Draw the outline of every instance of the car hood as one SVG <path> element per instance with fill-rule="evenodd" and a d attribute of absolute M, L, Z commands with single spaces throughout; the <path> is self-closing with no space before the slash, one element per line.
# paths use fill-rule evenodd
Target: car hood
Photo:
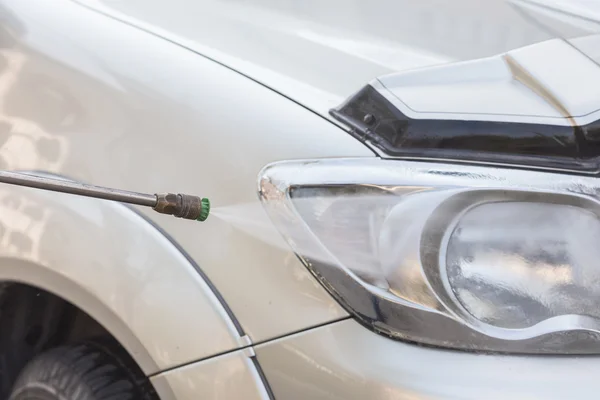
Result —
<path fill-rule="evenodd" d="M 107 0 L 73 0 L 79 3 L 151 32 L 197 52 L 241 73 L 328 118 L 328 111 L 356 91 L 367 82 L 381 75 L 422 67 L 491 56 L 524 46 L 561 36 L 576 37 L 591 33 L 574 17 L 567 21 L 555 22 L 561 10 L 550 13 L 536 2 L 488 0 L 483 7 L 480 0 L 424 0 L 419 2 L 411 0 L 311 0 L 297 1 L 265 0 Z M 552 32 L 547 27 L 549 21 L 558 28 Z"/>

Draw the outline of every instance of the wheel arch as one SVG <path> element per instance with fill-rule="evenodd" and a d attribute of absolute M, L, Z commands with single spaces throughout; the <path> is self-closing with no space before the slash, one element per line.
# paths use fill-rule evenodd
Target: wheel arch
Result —
<path fill-rule="evenodd" d="M 122 204 L 24 188 L 0 186 L 0 281 L 12 281 L 40 288 L 76 306 L 104 327 L 129 353 L 147 376 L 239 347 L 241 335 L 218 295 L 198 272 L 177 246 L 140 215 Z"/>
<path fill-rule="evenodd" d="M 99 298 L 69 278 L 45 266 L 28 261 L 15 258 L 4 258 L 0 259 L 0 282 L 21 284 L 37 288 L 47 292 L 71 304 L 85 313 L 93 319 L 111 334 L 128 352 L 143 371 L 152 371 L 160 369 L 151 354 L 137 338 L 134 331 L 109 307 Z"/>

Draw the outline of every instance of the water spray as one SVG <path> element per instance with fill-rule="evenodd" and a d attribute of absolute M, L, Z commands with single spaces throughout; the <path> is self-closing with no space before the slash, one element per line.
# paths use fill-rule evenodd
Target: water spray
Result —
<path fill-rule="evenodd" d="M 39 189 L 107 200 L 148 207 L 159 213 L 171 215 L 180 218 L 201 221 L 205 221 L 208 217 L 210 210 L 210 203 L 208 199 L 186 194 L 167 193 L 163 194 L 148 194 L 109 188 L 65 180 L 7 171 L 0 171 L 0 183 L 9 184 Z"/>

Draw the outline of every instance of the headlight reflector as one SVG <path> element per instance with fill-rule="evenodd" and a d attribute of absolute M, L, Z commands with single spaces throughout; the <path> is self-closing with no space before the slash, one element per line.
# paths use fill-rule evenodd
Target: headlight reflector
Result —
<path fill-rule="evenodd" d="M 540 203 L 507 202 L 480 205 L 470 210 L 459 220 L 450 237 L 446 257 L 446 269 L 450 287 L 462 307 L 476 319 L 498 327 L 523 329 L 552 318 L 572 314 L 588 315 L 600 319 L 600 248 L 597 243 L 600 238 L 600 222 L 597 216 L 584 209 L 568 205 Z"/>

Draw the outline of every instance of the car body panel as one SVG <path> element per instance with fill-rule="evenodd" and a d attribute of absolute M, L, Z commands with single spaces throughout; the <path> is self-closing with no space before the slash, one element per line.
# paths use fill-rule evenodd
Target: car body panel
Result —
<path fill-rule="evenodd" d="M 597 2 L 585 0 L 507 0 L 518 7 L 536 22 L 546 30 L 554 34 L 567 40 L 572 40 L 584 36 L 600 32 L 600 7 Z"/>
<path fill-rule="evenodd" d="M 323 400 L 338 400 L 369 399 L 376 400 L 399 399 L 457 399 L 466 400 L 518 398 L 523 399 L 545 399 L 586 398 L 600 389 L 600 383 L 597 378 L 600 368 L 598 357 L 585 357 L 511 356 L 507 355 L 460 352 L 422 346 L 390 340 L 369 331 L 353 320 L 346 320 L 256 347 L 256 353 L 276 398 Z"/>
<path fill-rule="evenodd" d="M 257 400 L 269 400 L 268 390 L 261 379 L 255 365 L 251 360 L 246 349 L 237 351 L 185 366 L 172 371 L 168 371 L 151 377 L 151 381 L 161 400 L 202 399 L 234 399 Z"/>
<path fill-rule="evenodd" d="M 438 119 L 479 120 L 536 123 L 569 126 L 575 123 L 582 125 L 599 119 L 600 101 L 597 94 L 600 90 L 600 68 L 584 54 L 560 39 L 553 39 L 488 58 L 392 74 L 378 78 L 377 83 L 383 86 L 382 92 L 394 105 L 408 116 L 419 119 Z"/>
<path fill-rule="evenodd" d="M 520 9 L 502 0 L 486 1 L 486 8 L 477 0 L 444 1 L 440 0 L 413 1 L 409 0 L 387 1 L 338 0 L 282 1 L 275 0 L 233 1 L 207 0 L 198 1 L 176 0 L 167 2 L 159 0 L 73 0 L 113 17 L 172 40 L 243 73 L 327 117 L 329 109 L 340 104 L 345 98 L 376 77 L 393 72 L 463 60 L 485 57 L 555 37 L 524 16 Z"/>
<path fill-rule="evenodd" d="M 18 187 L 3 185 L 0 189 L 0 280 L 16 281 L 30 284 L 58 295 L 90 314 L 123 344 L 145 373 L 153 373 L 220 352 L 237 348 L 240 344 L 239 335 L 221 304 L 185 257 L 158 231 L 135 212 L 121 204 Z M 188 332 L 203 332 L 207 335 L 200 340 Z M 185 317 L 173 310 L 191 310 Z"/>
<path fill-rule="evenodd" d="M 545 30 L 563 39 L 585 54 L 597 63 L 600 63 L 600 2 L 585 0 L 508 0 L 513 4 L 518 7 L 529 17 Z"/>
<path fill-rule="evenodd" d="M 595 62 L 600 65 L 600 34 L 593 34 L 595 35 L 590 35 L 573 39 L 569 42 L 575 47 L 582 52 L 586 54 L 589 58 Z"/>
<path fill-rule="evenodd" d="M 362 398 L 493 398 L 499 385 L 516 395 L 564 396 L 597 388 L 595 358 L 563 358 L 552 364 L 546 358 L 472 354 L 420 347 L 383 338 L 351 321 L 332 323 L 348 315 L 287 248 L 256 237 L 258 229 L 273 237 L 273 228 L 257 198 L 257 174 L 267 164 L 280 160 L 334 158 L 375 158 L 375 154 L 331 120 L 327 112 L 372 79 L 390 72 L 489 56 L 556 37 L 501 0 L 487 2 L 485 10 L 477 0 L 372 2 L 332 0 L 327 3 L 264 0 L 251 3 L 238 1 L 78 0 L 0 0 L 0 139 L 0 168 L 48 171 L 84 182 L 144 192 L 180 191 L 209 197 L 219 207 L 203 225 L 139 210 L 183 248 L 223 294 L 223 304 L 176 246 L 146 220 L 120 205 L 20 189 L 0 189 L 33 199 L 56 220 L 43 244 L 44 253 L 28 253 L 8 242 L 0 247 L 7 257 L 0 265 L 0 277 L 37 285 L 65 297 L 103 324 L 129 350 L 165 400 L 193 398 L 265 398 L 267 391 L 249 353 L 257 342 L 256 353 L 277 398 L 343 399 Z M 250 225 L 242 219 L 222 219 L 222 214 L 251 213 Z M 26 230 L 28 219 L 7 216 L 7 222 Z M 376 9 L 381 3 L 393 7 L 384 13 Z M 230 307 L 241 329 L 225 310 Z"/>
<path fill-rule="evenodd" d="M 41 0 L 2 0 L 1 65 L 0 115 L 5 142 L 0 151 L 3 168 L 47 171 L 85 182 L 143 192 L 181 191 L 205 196 L 222 206 L 244 204 L 256 212 L 259 222 L 270 227 L 256 196 L 256 176 L 265 164 L 282 159 L 347 156 L 356 157 L 374 157 L 373 153 L 335 125 L 245 77 L 179 46 L 65 0 L 60 6 Z M 320 286 L 289 249 L 273 247 L 214 217 L 201 225 L 141 210 L 153 221 L 168 233 L 185 249 L 219 289 L 251 340 L 262 341 L 343 317 L 346 313 Z M 186 341 L 177 340 L 172 343 L 186 357 L 169 359 L 161 367 L 205 357 L 208 351 L 197 351 L 198 343 L 186 348 Z M 191 303 L 168 310 L 184 321 L 201 316 Z M 189 343 L 202 340 L 203 329 L 190 329 Z M 131 286 L 123 286 L 121 295 L 134 298 L 139 293 Z M 173 285 L 171 296 L 180 296 L 177 285 Z M 212 354 L 225 350 L 223 346 L 213 346 Z M 117 232 L 112 240 L 125 240 Z M 86 255 L 92 259 L 96 256 L 90 249 Z M 74 250 L 64 247 L 65 257 Z"/>

